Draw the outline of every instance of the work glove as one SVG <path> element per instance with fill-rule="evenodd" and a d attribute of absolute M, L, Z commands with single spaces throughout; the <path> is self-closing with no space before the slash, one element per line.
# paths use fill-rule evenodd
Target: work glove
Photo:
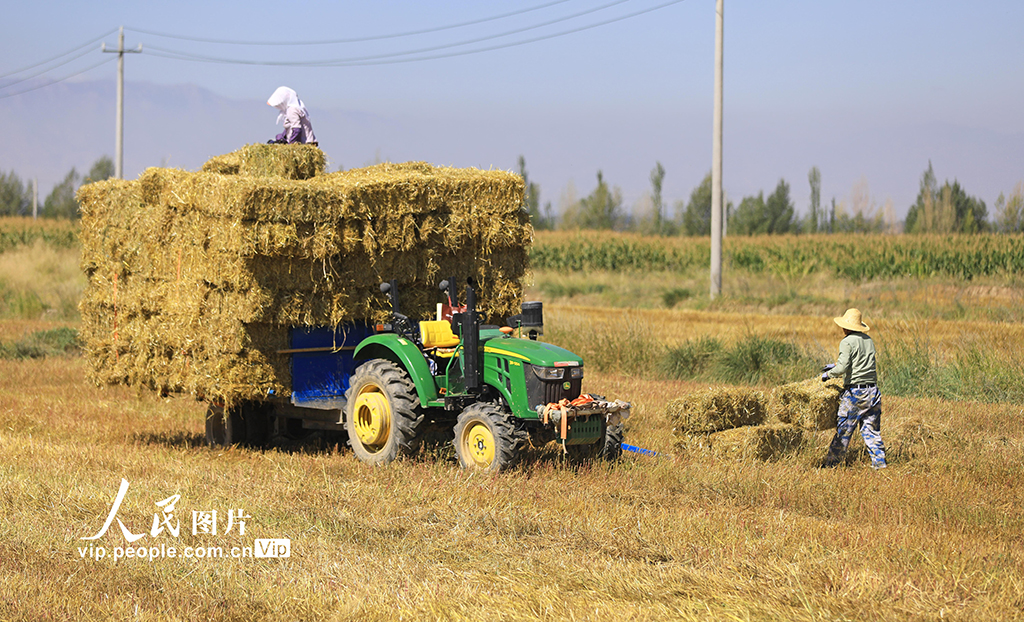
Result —
<path fill-rule="evenodd" d="M 827 372 L 829 371 L 835 367 L 835 363 L 831 363 L 822 367 L 821 370 L 823 372 Z"/>
<path fill-rule="evenodd" d="M 821 380 L 822 382 L 826 382 L 831 379 L 830 378 L 827 372 L 823 372 L 821 376 Z"/>

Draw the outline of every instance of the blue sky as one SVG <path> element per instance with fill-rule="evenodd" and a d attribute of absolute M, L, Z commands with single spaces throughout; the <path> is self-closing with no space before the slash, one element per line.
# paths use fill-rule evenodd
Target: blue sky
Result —
<path fill-rule="evenodd" d="M 145 53 L 126 57 L 127 80 L 167 85 L 194 84 L 227 98 L 261 104 L 279 83 L 294 87 L 312 110 L 344 111 L 354 120 L 365 114 L 410 131 L 407 144 L 398 132 L 377 143 L 345 144 L 350 128 L 332 126 L 335 159 L 350 167 L 378 156 L 468 166 L 512 168 L 519 153 L 542 188 L 542 200 L 556 203 L 571 183 L 582 196 L 591 190 L 598 167 L 633 205 L 648 188 L 647 175 L 657 159 L 666 166 L 666 196 L 684 200 L 710 166 L 715 0 L 687 0 L 614 23 L 506 49 L 410 63 L 339 67 L 283 67 L 193 62 L 162 57 L 166 51 L 245 60 L 298 61 L 375 56 L 493 36 L 612 4 L 613 0 L 430 2 L 144 2 L 58 3 L 44 0 L 6 8 L 18 29 L 8 29 L 0 43 L 0 76 L 45 59 L 125 25 L 127 48 L 142 43 Z M 866 183 L 878 206 L 890 198 L 901 215 L 917 193 L 918 178 L 931 159 L 939 179 L 954 178 L 990 205 L 1024 176 L 1024 41 L 1019 34 L 1024 18 L 1024 1 L 965 2 L 759 2 L 726 0 L 725 101 L 725 187 L 731 199 L 773 188 L 780 177 L 789 181 L 798 210 L 806 210 L 808 169 L 814 164 L 822 170 L 824 198 L 846 199 L 856 183 Z M 666 4 L 669 0 L 626 0 L 609 7 L 551 25 L 446 51 L 461 51 L 560 33 Z M 222 45 L 163 37 L 154 33 L 223 40 L 283 41 L 363 38 L 439 27 L 520 11 L 519 15 L 420 35 L 333 45 L 287 46 Z M 86 56 L 41 75 L 58 79 L 103 60 L 97 42 Z M 115 62 L 78 75 L 75 80 L 114 80 Z M 137 162 L 126 151 L 126 174 L 159 162 Z M 269 112 L 262 133 L 271 135 L 274 115 Z M 0 98 L 17 91 L 23 84 L 0 88 Z"/>

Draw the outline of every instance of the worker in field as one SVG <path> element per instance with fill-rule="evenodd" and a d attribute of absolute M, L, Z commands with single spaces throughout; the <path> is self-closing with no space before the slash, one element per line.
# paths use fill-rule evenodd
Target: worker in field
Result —
<path fill-rule="evenodd" d="M 834 322 L 844 331 L 844 337 L 840 343 L 837 363 L 825 365 L 821 378 L 823 382 L 840 377 L 844 378 L 844 389 L 841 393 L 837 416 L 837 430 L 822 465 L 824 467 L 834 467 L 844 458 L 852 435 L 858 425 L 875 469 L 886 468 L 885 449 L 880 433 L 881 397 L 877 384 L 876 355 L 873 341 L 867 334 L 869 327 L 862 320 L 862 313 L 857 309 L 850 308 L 842 317 L 834 318 Z"/>
<path fill-rule="evenodd" d="M 294 143 L 317 144 L 316 138 L 306 108 L 293 89 L 285 86 L 277 88 L 267 101 L 268 105 L 275 107 L 280 111 L 277 120 L 279 124 L 283 122 L 284 130 L 268 143 Z"/>

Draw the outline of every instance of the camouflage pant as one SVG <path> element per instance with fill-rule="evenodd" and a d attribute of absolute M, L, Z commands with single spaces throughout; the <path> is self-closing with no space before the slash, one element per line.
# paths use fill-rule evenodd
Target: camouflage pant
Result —
<path fill-rule="evenodd" d="M 833 466 L 839 463 L 845 455 L 853 433 L 859 423 L 861 429 L 861 433 L 874 467 L 885 466 L 885 448 L 880 434 L 881 402 L 880 390 L 876 387 L 860 388 L 850 387 L 842 393 L 837 415 L 837 431 L 830 445 L 829 451 L 823 464 L 827 466 Z"/>

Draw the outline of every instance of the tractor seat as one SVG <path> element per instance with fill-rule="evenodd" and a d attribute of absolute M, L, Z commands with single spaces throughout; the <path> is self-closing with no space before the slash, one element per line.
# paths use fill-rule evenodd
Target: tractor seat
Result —
<path fill-rule="evenodd" d="M 445 320 L 438 320 L 434 321 L 421 321 L 419 324 L 423 349 L 444 348 L 453 348 L 459 344 L 460 340 L 452 331 L 450 322 Z"/>

